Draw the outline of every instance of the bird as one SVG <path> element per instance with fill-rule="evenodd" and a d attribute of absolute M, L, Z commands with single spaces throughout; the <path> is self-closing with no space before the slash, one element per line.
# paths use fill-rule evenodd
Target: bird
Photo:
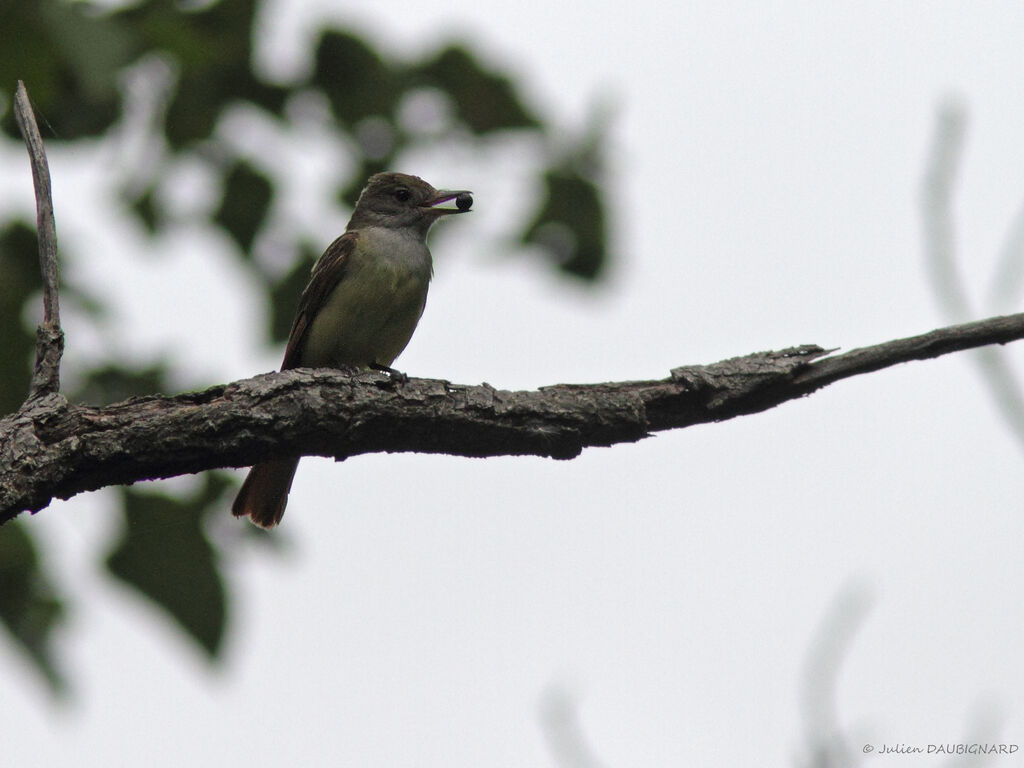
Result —
<path fill-rule="evenodd" d="M 281 371 L 301 367 L 376 369 L 399 378 L 403 377 L 390 366 L 407 345 L 423 312 L 434 267 L 425 236 L 439 218 L 469 211 L 473 201 L 468 190 L 438 190 L 417 176 L 391 172 L 372 175 L 360 195 L 344 233 L 331 243 L 314 265 L 309 282 L 303 291 L 286 346 Z M 231 507 L 235 517 L 247 517 L 259 527 L 272 528 L 280 523 L 300 457 L 294 456 L 267 460 L 252 466 Z"/>

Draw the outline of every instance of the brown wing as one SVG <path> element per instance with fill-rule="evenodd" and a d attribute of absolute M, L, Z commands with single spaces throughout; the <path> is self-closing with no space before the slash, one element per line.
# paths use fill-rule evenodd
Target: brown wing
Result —
<path fill-rule="evenodd" d="M 313 268 L 310 280 L 302 294 L 296 316 L 289 337 L 281 370 L 300 367 L 305 337 L 311 323 L 345 272 L 349 255 L 354 248 L 359 233 L 354 231 L 345 233 L 330 244 Z"/>

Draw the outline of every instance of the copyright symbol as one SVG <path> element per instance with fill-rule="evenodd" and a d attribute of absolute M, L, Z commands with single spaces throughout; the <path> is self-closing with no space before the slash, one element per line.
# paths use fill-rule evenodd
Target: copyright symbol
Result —
<path fill-rule="evenodd" d="M 873 752 L 874 751 L 874 747 L 873 746 L 869 744 L 865 744 L 862 750 L 864 754 L 869 754 Z"/>

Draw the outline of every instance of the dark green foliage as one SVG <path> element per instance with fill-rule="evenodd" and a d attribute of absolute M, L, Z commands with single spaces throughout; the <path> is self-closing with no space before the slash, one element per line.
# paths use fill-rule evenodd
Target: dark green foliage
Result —
<path fill-rule="evenodd" d="M 371 116 L 391 116 L 398 97 L 400 86 L 398 72 L 362 40 L 351 34 L 332 30 L 322 35 L 316 51 L 312 84 L 327 96 L 337 120 L 345 127 L 352 127 L 361 119 Z"/>
<path fill-rule="evenodd" d="M 0 527 L 0 620 L 17 643 L 28 654 L 55 694 L 62 692 L 65 686 L 64 678 L 58 667 L 51 644 L 54 630 L 62 618 L 64 607 L 50 583 L 25 524 L 17 519 Z"/>
<path fill-rule="evenodd" d="M 267 177 L 245 162 L 238 162 L 232 166 L 225 179 L 225 187 L 220 206 L 214 216 L 214 221 L 230 233 L 244 254 L 249 254 L 255 237 L 265 222 L 273 196 L 273 186 Z"/>
<path fill-rule="evenodd" d="M 157 212 L 153 187 L 149 187 L 144 192 L 131 202 L 132 209 L 149 234 L 155 234 L 161 222 Z"/>
<path fill-rule="evenodd" d="M 133 488 L 124 489 L 124 526 L 121 538 L 107 559 L 107 566 L 112 574 L 144 595 L 172 616 L 195 642 L 211 657 L 216 657 L 220 650 L 227 618 L 225 589 L 219 571 L 217 553 L 203 531 L 203 522 L 207 513 L 221 513 L 226 490 L 233 484 L 225 473 L 211 472 L 204 475 L 204 488 L 197 494 L 188 498 L 173 498 L 163 494 L 139 491 Z"/>
<path fill-rule="evenodd" d="M 544 201 L 534 220 L 526 228 L 522 236 L 522 242 L 543 247 L 564 272 L 590 281 L 600 273 L 607 259 L 604 209 L 600 192 L 594 183 L 572 169 L 555 168 L 548 171 L 544 176 L 545 194 Z"/>
<path fill-rule="evenodd" d="M 143 368 L 126 368 L 119 365 L 109 365 L 88 371 L 84 380 L 77 389 L 72 399 L 78 402 L 95 405 L 104 405 L 122 401 L 129 398 L 159 393 L 167 391 L 167 368 L 160 363 Z"/>
<path fill-rule="evenodd" d="M 117 72 L 136 56 L 138 49 L 127 30 L 113 18 L 89 13 L 85 3 L 71 4 L 57 0 L 0 0 L 0 30 L 4 31 L 5 44 L 0 45 L 0 87 L 9 102 L 18 78 L 30 84 L 30 94 L 44 136 L 49 133 L 65 140 L 94 135 L 107 129 L 120 115 L 120 96 L 117 89 Z M 8 109 L 2 124 L 4 132 L 13 137 L 19 136 L 12 112 Z"/>
<path fill-rule="evenodd" d="M 0 231 L 0 415 L 15 411 L 27 395 L 31 376 L 31 364 L 35 343 L 35 335 L 25 328 L 22 318 L 26 299 L 41 289 L 37 240 L 35 231 L 22 222 L 12 222 Z"/>
<path fill-rule="evenodd" d="M 302 292 L 309 280 L 314 260 L 319 256 L 321 249 L 312 248 L 307 244 L 303 244 L 300 257 L 289 272 L 279 281 L 270 287 L 271 298 L 270 337 L 279 343 L 287 341 Z"/>
<path fill-rule="evenodd" d="M 256 5 L 255 0 L 226 0 L 198 10 L 183 12 L 178 3 L 146 1 L 115 15 L 138 33 L 140 48 L 166 56 L 176 68 L 179 79 L 168 107 L 164 133 L 172 146 L 177 149 L 210 136 L 223 109 L 237 101 L 249 101 L 271 112 L 279 113 L 287 93 L 282 89 L 263 82 L 252 73 L 252 23 Z"/>
<path fill-rule="evenodd" d="M 416 68 L 415 73 L 422 84 L 434 86 L 451 96 L 456 106 L 457 114 L 475 134 L 484 134 L 498 130 L 522 128 L 540 128 L 540 123 L 523 105 L 511 80 L 507 77 L 488 71 L 464 46 L 452 46 L 443 50 L 434 58 Z"/>

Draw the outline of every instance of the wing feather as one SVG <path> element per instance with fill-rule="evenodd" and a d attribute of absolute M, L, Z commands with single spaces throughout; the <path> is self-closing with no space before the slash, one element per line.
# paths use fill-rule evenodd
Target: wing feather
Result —
<path fill-rule="evenodd" d="M 349 259 L 358 238 L 358 231 L 352 231 L 344 234 L 331 243 L 316 263 L 312 271 L 311 277 L 301 296 L 297 312 L 289 337 L 281 370 L 300 367 L 306 335 L 313 320 L 346 272 Z"/>

